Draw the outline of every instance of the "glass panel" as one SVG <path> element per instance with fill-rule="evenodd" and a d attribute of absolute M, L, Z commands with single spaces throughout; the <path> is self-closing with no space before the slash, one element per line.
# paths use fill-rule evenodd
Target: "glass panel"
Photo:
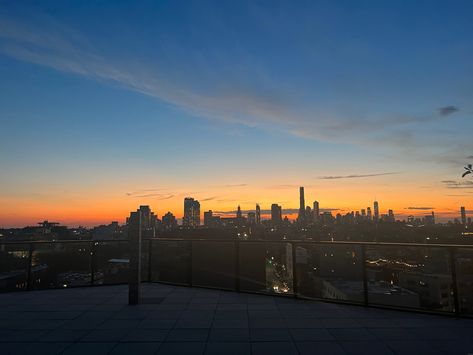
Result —
<path fill-rule="evenodd" d="M 293 275 L 292 248 L 291 243 L 249 242 L 242 241 L 240 244 L 239 270 L 240 274 L 240 289 L 246 291 L 270 293 L 293 294 Z"/>
<path fill-rule="evenodd" d="M 460 312 L 464 314 L 473 315 L 473 249 L 458 249 L 455 254 L 456 269 L 457 279 L 457 283 L 459 303 Z"/>
<path fill-rule="evenodd" d="M 369 296 L 369 304 L 375 304 L 397 306 L 411 308 L 420 308 L 435 311 L 443 311 L 452 312 L 454 308 L 454 303 L 452 287 L 451 269 L 449 263 L 449 255 L 448 250 L 439 248 L 394 246 L 366 246 L 366 261 Z"/>
<path fill-rule="evenodd" d="M 95 265 L 94 284 L 107 284 L 128 283 L 129 279 L 129 248 L 128 241 L 102 241 L 100 242 L 95 242 Z"/>
<path fill-rule="evenodd" d="M 235 266 L 236 250 L 234 242 L 200 241 L 192 241 L 192 281 L 194 285 L 220 288 L 225 289 L 235 289 L 236 282 L 235 277 Z"/>
<path fill-rule="evenodd" d="M 349 245 L 320 245 L 296 243 L 296 257 L 298 288 L 299 295 L 310 298 L 318 298 L 335 299 L 360 303 L 364 301 L 363 282 L 363 274 L 361 258 L 361 247 Z"/>
<path fill-rule="evenodd" d="M 142 240 L 141 261 L 141 281 L 144 282 L 148 282 L 150 281 L 149 276 L 149 269 L 148 265 L 149 259 L 149 250 L 150 240 Z"/>
<path fill-rule="evenodd" d="M 293 270 L 292 249 L 292 245 L 289 243 L 266 243 L 266 258 L 265 262 L 266 266 L 266 290 L 271 293 L 292 294 L 293 292 Z"/>
<path fill-rule="evenodd" d="M 266 281 L 266 269 L 267 259 L 266 254 L 267 254 L 265 242 L 242 242 L 239 243 L 239 262 L 240 284 L 240 290 L 254 292 L 268 292 Z"/>
<path fill-rule="evenodd" d="M 184 241 L 163 241 L 153 240 L 151 250 L 151 265 L 152 271 L 151 280 L 180 284 L 189 284 L 190 280 L 189 274 L 190 268 L 190 242 Z"/>
<path fill-rule="evenodd" d="M 90 242 L 66 243 L 55 242 L 55 243 L 35 243 L 32 256 L 31 283 L 31 289 L 61 288 L 90 285 L 91 281 L 90 266 Z"/>
<path fill-rule="evenodd" d="M 29 244 L 0 244 L 0 292 L 23 290 L 27 290 L 27 274 L 29 255 Z"/>

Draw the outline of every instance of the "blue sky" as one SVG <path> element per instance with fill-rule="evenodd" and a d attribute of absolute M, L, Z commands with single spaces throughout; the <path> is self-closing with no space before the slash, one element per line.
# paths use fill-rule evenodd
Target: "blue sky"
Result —
<path fill-rule="evenodd" d="M 435 208 L 442 209 L 469 202 L 469 185 L 460 180 L 460 190 L 442 181 L 457 181 L 467 157 L 473 154 L 471 139 L 473 78 L 473 3 L 469 1 L 161 1 L 93 1 L 1 1 L 0 12 L 0 115 L 3 135 L 0 144 L 0 192 L 9 211 L 0 217 L 0 223 L 9 224 L 14 210 L 65 203 L 82 207 L 86 203 L 72 191 L 106 201 L 120 199 L 123 210 L 136 201 L 128 201 L 124 192 L 159 185 L 169 189 L 169 209 L 181 204 L 182 194 L 196 186 L 209 196 L 221 195 L 224 184 L 248 184 L 245 201 L 264 185 L 305 185 L 333 193 L 334 184 L 319 177 L 376 174 L 393 171 L 400 174 L 343 179 L 343 188 L 363 191 L 368 202 L 377 194 L 389 200 L 394 192 L 384 194 L 383 186 L 394 186 L 394 191 L 417 191 L 428 186 L 435 194 Z M 279 200 L 280 191 L 269 189 L 262 193 L 264 201 Z M 116 189 L 100 195 L 94 188 L 105 184 Z M 425 205 L 425 194 L 421 193 L 412 202 Z M 45 206 L 34 218 L 56 211 Z M 297 193 L 286 203 L 297 205 Z M 357 208 L 348 197 L 345 208 Z M 161 210 L 168 206 L 151 199 Z M 215 202 L 214 209 L 229 207 Z M 340 196 L 332 202 L 342 204 Z"/>

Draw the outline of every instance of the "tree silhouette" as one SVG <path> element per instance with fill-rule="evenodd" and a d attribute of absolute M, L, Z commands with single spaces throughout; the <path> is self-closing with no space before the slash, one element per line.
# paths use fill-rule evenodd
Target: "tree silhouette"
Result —
<path fill-rule="evenodd" d="M 469 174 L 473 173 L 473 168 L 472 164 L 469 164 L 465 167 L 463 168 L 467 171 L 463 173 L 462 178 Z"/>

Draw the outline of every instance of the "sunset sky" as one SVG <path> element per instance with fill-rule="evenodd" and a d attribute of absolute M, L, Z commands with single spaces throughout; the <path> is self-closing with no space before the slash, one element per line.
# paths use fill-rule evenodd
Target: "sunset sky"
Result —
<path fill-rule="evenodd" d="M 431 210 L 444 220 L 458 217 L 462 205 L 473 212 L 473 177 L 460 178 L 465 164 L 473 162 L 473 1 L 466 1 L 156 1 L 34 1 L 0 0 L 0 227 L 23 226 L 47 219 L 73 226 L 122 221 L 141 204 L 148 204 L 160 217 L 169 210 L 181 218 L 184 197 L 191 196 L 201 201 L 201 210 L 234 211 L 239 204 L 243 210 L 253 209 L 257 202 L 266 210 L 275 202 L 288 209 L 298 207 L 298 186 L 305 186 L 307 205 L 318 199 L 322 208 L 337 209 L 343 213 L 371 206 L 376 197 L 384 214 L 390 207 L 398 217 L 429 214 Z"/>

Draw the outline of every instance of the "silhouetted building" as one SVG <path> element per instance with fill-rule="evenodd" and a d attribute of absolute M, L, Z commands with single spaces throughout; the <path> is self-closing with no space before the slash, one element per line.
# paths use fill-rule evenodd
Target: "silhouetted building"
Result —
<path fill-rule="evenodd" d="M 177 226 L 177 220 L 174 215 L 170 212 L 168 211 L 162 218 L 162 225 L 165 230 L 171 230 L 176 228 Z"/>
<path fill-rule="evenodd" d="M 307 222 L 311 222 L 313 221 L 313 217 L 312 210 L 310 206 L 306 206 L 305 213 L 305 219 Z"/>
<path fill-rule="evenodd" d="M 464 225 L 466 225 L 467 222 L 466 211 L 464 206 L 462 206 L 461 209 L 461 223 Z"/>
<path fill-rule="evenodd" d="M 318 201 L 314 201 L 313 204 L 313 209 L 314 221 L 317 222 L 319 221 L 320 217 L 319 203 Z"/>
<path fill-rule="evenodd" d="M 242 219 L 242 214 L 241 210 L 240 205 L 238 205 L 237 210 L 236 218 L 240 220 Z"/>
<path fill-rule="evenodd" d="M 435 216 L 433 211 L 432 210 L 431 215 L 426 215 L 424 218 L 424 224 L 427 225 L 434 225 L 435 223 Z"/>
<path fill-rule="evenodd" d="M 377 221 L 379 220 L 379 208 L 378 201 L 374 201 L 374 220 Z"/>
<path fill-rule="evenodd" d="M 277 204 L 272 204 L 271 207 L 271 220 L 274 225 L 280 224 L 282 221 L 282 207 Z"/>
<path fill-rule="evenodd" d="M 304 191 L 304 187 L 300 187 L 300 205 L 298 217 L 298 220 L 301 222 L 305 221 L 305 200 Z"/>
<path fill-rule="evenodd" d="M 258 224 L 258 226 L 261 222 L 261 210 L 259 204 L 256 204 L 256 224 Z"/>
<path fill-rule="evenodd" d="M 371 207 L 367 207 L 367 219 L 370 220 L 372 219 L 372 214 Z"/>
<path fill-rule="evenodd" d="M 213 214 L 212 210 L 210 210 L 205 212 L 204 213 L 204 226 L 209 227 L 213 226 Z"/>
<path fill-rule="evenodd" d="M 251 226 L 251 224 L 256 224 L 256 216 L 255 212 L 248 212 L 247 219 L 248 217 L 248 222 Z"/>
<path fill-rule="evenodd" d="M 196 227 L 200 225 L 200 203 L 196 200 L 193 199 L 195 198 L 186 197 L 184 200 L 184 212 L 183 225 L 187 227 Z"/>
<path fill-rule="evenodd" d="M 130 216 L 127 220 L 128 227 L 132 221 L 136 221 L 137 225 L 141 225 L 142 237 L 147 238 L 155 237 L 158 219 L 151 211 L 150 207 L 146 205 L 141 205 L 136 212 L 130 212 Z"/>
<path fill-rule="evenodd" d="M 388 212 L 388 221 L 391 222 L 395 222 L 395 217 L 392 209 L 389 209 Z"/>

